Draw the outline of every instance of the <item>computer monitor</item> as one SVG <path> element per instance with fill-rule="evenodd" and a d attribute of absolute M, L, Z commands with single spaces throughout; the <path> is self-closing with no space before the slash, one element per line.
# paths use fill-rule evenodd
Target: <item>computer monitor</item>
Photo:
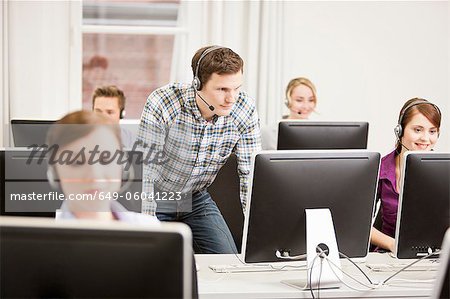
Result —
<path fill-rule="evenodd" d="M 371 222 L 376 194 L 380 159 L 380 153 L 365 151 L 264 151 L 257 154 L 254 159 L 252 184 L 244 227 L 243 248 L 245 263 L 274 262 L 281 261 L 275 256 L 275 251 L 288 252 L 293 256 L 306 253 L 306 236 L 305 209 L 316 208 L 329 208 L 332 214 L 339 251 L 351 257 L 363 260 L 368 253 Z"/>
<path fill-rule="evenodd" d="M 190 230 L 186 225 L 178 223 L 162 224 L 154 227 L 133 225 L 117 222 L 104 223 L 80 221 L 64 221 L 58 222 L 48 219 L 38 218 L 0 217 L 0 255 L 1 263 L 0 298 L 182 298 L 191 298 L 192 262 L 192 239 Z"/>
<path fill-rule="evenodd" d="M 449 272 L 450 272 L 449 268 L 450 260 L 450 229 L 448 229 L 444 237 L 441 248 L 442 248 L 439 258 L 440 260 L 440 265 L 438 271 L 437 277 L 434 286 L 432 294 L 431 299 L 450 298 L 450 277 Z"/>
<path fill-rule="evenodd" d="M 278 150 L 309 150 L 332 149 L 367 149 L 368 129 L 369 125 L 368 122 L 327 122 L 305 121 L 282 121 L 279 123 L 278 136 Z"/>
<path fill-rule="evenodd" d="M 18 119 L 12 119 L 11 124 L 12 134 L 15 147 L 28 147 L 36 144 L 39 146 L 45 144 L 47 133 L 50 127 L 55 121 L 53 120 L 40 120 Z"/>
<path fill-rule="evenodd" d="M 55 211 L 60 208 L 62 201 L 57 199 L 62 190 L 54 190 L 48 182 L 47 175 L 47 160 L 46 156 L 39 164 L 40 153 L 32 155 L 32 149 L 22 148 L 2 148 L 0 152 L 0 215 L 5 216 L 22 216 L 55 217 Z M 129 188 L 118 198 L 118 202 L 130 211 L 141 212 L 142 172 L 143 166 L 141 162 L 143 153 L 138 151 L 126 151 L 127 157 L 131 164 L 130 170 L 135 174 L 133 180 L 129 182 Z M 32 158 L 28 164 L 30 156 Z M 41 199 L 37 200 L 40 195 Z"/>
<path fill-rule="evenodd" d="M 404 157 L 402 170 L 403 176 L 399 198 L 395 239 L 395 251 L 397 258 L 406 259 L 421 257 L 428 254 L 429 249 L 434 250 L 439 249 L 446 230 L 450 225 L 450 175 L 450 153 L 424 152 L 409 152 Z"/>

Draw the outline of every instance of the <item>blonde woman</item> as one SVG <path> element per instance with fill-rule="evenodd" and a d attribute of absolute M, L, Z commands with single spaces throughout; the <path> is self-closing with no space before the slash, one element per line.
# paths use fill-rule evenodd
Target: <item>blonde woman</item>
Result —
<path fill-rule="evenodd" d="M 306 120 L 310 118 L 312 112 L 314 112 L 317 105 L 317 93 L 314 84 L 308 79 L 304 77 L 298 77 L 298 78 L 291 79 L 286 88 L 285 97 L 285 104 L 289 110 L 288 114 L 283 116 L 282 119 L 289 120 Z M 262 138 L 262 148 L 266 150 L 277 150 L 278 128 L 278 122 L 276 123 L 262 128 L 261 132 Z"/>

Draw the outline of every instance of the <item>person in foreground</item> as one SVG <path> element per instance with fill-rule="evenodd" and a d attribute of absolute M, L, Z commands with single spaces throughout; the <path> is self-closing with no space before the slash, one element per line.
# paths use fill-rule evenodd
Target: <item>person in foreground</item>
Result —
<path fill-rule="evenodd" d="M 49 166 L 47 174 L 50 183 L 54 188 L 61 189 L 66 199 L 57 215 L 57 219 L 93 219 L 105 221 L 118 220 L 131 223 L 156 224 L 160 222 L 154 217 L 126 210 L 116 199 L 119 192 L 123 191 L 122 180 L 124 173 L 132 171 L 133 169 L 124 170 L 124 166 L 118 161 L 119 155 L 115 159 L 107 158 L 107 155 L 126 153 L 122 151 L 120 129 L 118 125 L 106 116 L 91 111 L 78 111 L 66 115 L 50 128 L 47 138 L 48 147 L 56 146 L 51 159 L 56 162 Z M 89 155 L 94 152 L 94 156 Z"/>
<path fill-rule="evenodd" d="M 157 217 L 129 211 L 114 199 L 116 194 L 126 191 L 127 183 L 122 185 L 122 181 L 128 176 L 127 172 L 135 171 L 131 168 L 127 168 L 119 159 L 119 154 L 124 153 L 122 146 L 120 128 L 116 122 L 101 114 L 89 111 L 77 111 L 66 115 L 53 126 L 48 133 L 47 142 L 48 146 L 57 145 L 55 160 L 60 162 L 48 167 L 48 178 L 51 185 L 56 189 L 62 189 L 66 199 L 56 217 L 57 221 L 71 220 L 119 221 L 131 224 L 150 226 L 161 225 Z M 198 287 L 194 256 L 192 256 L 193 261 L 192 276 L 192 298 L 198 298 Z M 109 157 L 117 153 L 116 159 Z M 88 157 L 87 153 L 96 155 Z M 69 159 L 70 154 L 73 159 Z"/>
<path fill-rule="evenodd" d="M 382 223 L 381 231 L 373 226 L 371 233 L 371 243 L 379 249 L 390 251 L 394 252 L 395 240 L 395 234 L 400 186 L 402 174 L 401 171 L 403 167 L 403 156 L 408 151 L 432 151 L 439 137 L 441 120 L 441 113 L 438 107 L 434 104 L 424 99 L 418 98 L 414 98 L 407 101 L 403 106 L 400 112 L 397 126 L 393 129 L 397 140 L 395 150 L 382 158 L 381 162 L 377 195 L 377 199 L 381 199 L 381 205 L 380 210 Z"/>

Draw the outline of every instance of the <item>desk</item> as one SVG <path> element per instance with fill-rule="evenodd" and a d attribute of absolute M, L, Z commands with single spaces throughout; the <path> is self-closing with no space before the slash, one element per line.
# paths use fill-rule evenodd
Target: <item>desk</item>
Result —
<path fill-rule="evenodd" d="M 207 266 L 213 264 L 235 264 L 240 263 L 235 255 L 196 255 L 196 262 L 199 266 L 198 277 L 200 299 L 217 298 L 312 298 L 309 290 L 300 290 L 282 283 L 281 280 L 306 279 L 306 270 L 295 270 L 275 272 L 219 273 L 214 272 Z M 376 298 L 403 298 L 407 297 L 426 298 L 430 296 L 437 271 L 413 271 L 401 273 L 384 285 L 375 290 L 355 291 L 343 285 L 338 289 L 320 290 L 320 298 L 359 298 L 363 297 Z M 367 263 L 407 263 L 407 260 L 397 260 L 386 254 L 370 253 L 367 259 Z M 361 262 L 359 265 L 373 281 L 381 281 L 390 276 L 393 272 L 373 272 Z M 367 283 L 362 274 L 349 262 L 341 259 L 342 269 L 361 281 Z M 361 289 L 365 288 L 344 275 L 344 281 L 354 287 Z M 314 293 L 317 299 L 317 289 Z M 425 263 L 430 261 L 420 261 Z"/>

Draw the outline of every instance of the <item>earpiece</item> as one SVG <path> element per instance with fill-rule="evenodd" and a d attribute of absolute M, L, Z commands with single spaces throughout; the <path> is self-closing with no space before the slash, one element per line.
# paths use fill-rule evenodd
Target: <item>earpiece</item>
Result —
<path fill-rule="evenodd" d="M 217 46 L 211 46 L 211 47 L 206 49 L 201 55 L 198 61 L 197 62 L 194 77 L 192 83 L 193 88 L 197 91 L 201 90 L 202 86 L 201 82 L 198 76 L 198 75 L 200 64 L 203 58 L 208 54 L 214 51 L 225 47 Z"/>
<path fill-rule="evenodd" d="M 441 112 L 439 108 L 434 104 L 424 99 L 417 98 L 417 100 L 412 102 L 411 104 L 404 108 L 399 117 L 397 125 L 394 128 L 394 133 L 399 141 L 403 134 L 403 129 L 402 124 L 404 116 L 408 110 L 415 106 L 422 104 L 428 104 L 433 106 L 439 114 L 441 116 Z"/>
<path fill-rule="evenodd" d="M 394 128 L 394 132 L 396 137 L 399 139 L 400 139 L 403 132 L 402 132 L 403 130 L 401 125 L 399 124 L 397 124 Z"/>
<path fill-rule="evenodd" d="M 50 187 L 55 190 L 61 190 L 61 188 L 56 170 L 54 166 L 52 165 L 48 165 L 46 174 Z"/>
<path fill-rule="evenodd" d="M 125 109 L 121 109 L 120 112 L 120 117 L 119 115 L 120 119 L 124 119 L 125 115 L 126 115 L 126 113 Z"/>
<path fill-rule="evenodd" d="M 287 108 L 290 108 L 290 102 L 288 98 L 285 99 L 285 104 Z"/>

